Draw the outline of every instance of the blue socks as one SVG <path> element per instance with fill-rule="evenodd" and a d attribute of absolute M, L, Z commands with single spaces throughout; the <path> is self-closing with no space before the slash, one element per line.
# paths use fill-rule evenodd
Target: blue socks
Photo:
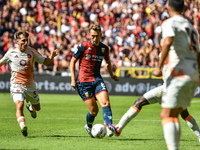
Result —
<path fill-rule="evenodd" d="M 95 117 L 96 116 L 91 115 L 90 112 L 88 112 L 86 118 L 87 126 L 90 128 L 92 128 L 92 125 L 94 121 Z"/>
<path fill-rule="evenodd" d="M 104 121 L 109 122 L 107 123 L 112 124 L 112 114 L 110 106 L 106 106 L 108 107 L 103 107 L 103 117 Z"/>

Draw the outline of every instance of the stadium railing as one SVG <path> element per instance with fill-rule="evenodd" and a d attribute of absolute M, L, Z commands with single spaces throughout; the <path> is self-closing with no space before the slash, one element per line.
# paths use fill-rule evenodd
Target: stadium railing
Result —
<path fill-rule="evenodd" d="M 123 68 L 118 68 L 116 71 L 116 76 L 121 77 L 128 77 L 142 79 L 150 79 L 148 78 L 157 79 L 162 79 L 162 75 L 161 77 L 157 77 L 153 75 L 153 71 L 157 68 L 150 68 L 134 67 L 121 67 Z"/>

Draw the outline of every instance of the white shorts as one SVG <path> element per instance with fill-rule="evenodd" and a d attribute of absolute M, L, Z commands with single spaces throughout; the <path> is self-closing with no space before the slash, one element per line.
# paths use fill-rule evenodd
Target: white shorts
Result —
<path fill-rule="evenodd" d="M 190 102 L 194 95 L 195 90 L 198 85 L 196 82 L 191 80 L 192 79 L 186 78 L 174 78 L 172 79 L 167 79 L 165 86 L 163 88 L 162 104 L 160 105 L 164 108 L 169 108 L 173 109 L 176 108 L 181 108 L 185 109 L 190 106 Z"/>
<path fill-rule="evenodd" d="M 17 101 L 24 101 L 26 99 L 27 104 L 29 101 L 30 103 L 35 105 L 39 103 L 40 102 L 39 100 L 39 96 L 37 90 L 35 86 L 33 87 L 27 87 L 29 88 L 25 87 L 15 86 L 16 87 L 12 86 L 11 86 L 10 90 L 12 98 L 14 102 Z"/>
<path fill-rule="evenodd" d="M 163 91 L 163 85 L 160 86 L 155 88 L 149 91 L 143 95 L 147 100 L 150 104 L 159 103 L 161 104 L 162 95 Z"/>

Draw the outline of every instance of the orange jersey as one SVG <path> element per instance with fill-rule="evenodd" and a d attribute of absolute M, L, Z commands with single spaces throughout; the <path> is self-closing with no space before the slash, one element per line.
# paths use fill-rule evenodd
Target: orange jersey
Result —
<path fill-rule="evenodd" d="M 35 50 L 33 48 L 29 47 L 27 47 L 27 49 L 23 52 L 19 51 L 19 49 L 17 48 L 13 49 L 8 51 L 1 60 L 2 63 L 9 63 L 11 67 L 12 70 L 11 75 L 11 84 L 12 86 L 16 86 L 31 87 L 35 85 L 34 76 L 34 66 L 35 62 L 37 62 L 41 64 L 44 62 L 45 58 Z"/>

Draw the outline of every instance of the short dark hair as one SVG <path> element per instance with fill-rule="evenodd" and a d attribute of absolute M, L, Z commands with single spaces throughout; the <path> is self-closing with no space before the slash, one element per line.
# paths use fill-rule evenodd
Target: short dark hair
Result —
<path fill-rule="evenodd" d="M 91 26 L 90 24 L 89 31 L 91 30 L 95 30 L 96 31 L 101 32 L 101 28 L 100 25 L 94 24 L 92 24 Z"/>
<path fill-rule="evenodd" d="M 29 33 L 25 31 L 17 31 L 15 35 L 16 37 L 16 39 L 20 39 L 20 38 L 21 33 L 24 37 L 28 38 L 29 37 Z"/>
<path fill-rule="evenodd" d="M 179 12 L 183 11 L 184 7 L 184 0 L 169 0 L 169 6 L 175 11 Z"/>

